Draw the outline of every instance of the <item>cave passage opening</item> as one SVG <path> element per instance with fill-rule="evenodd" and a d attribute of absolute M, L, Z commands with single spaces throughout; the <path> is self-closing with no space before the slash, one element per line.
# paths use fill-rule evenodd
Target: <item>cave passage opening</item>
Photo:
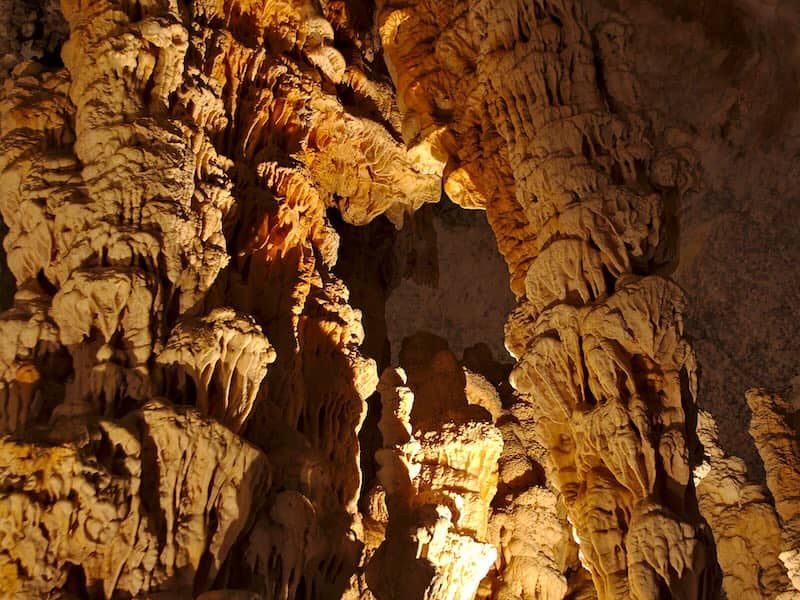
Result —
<path fill-rule="evenodd" d="M 417 350 L 422 346 L 431 350 L 447 348 L 462 367 L 484 376 L 498 391 L 504 402 L 510 401 L 511 392 L 508 377 L 514 361 L 504 346 L 504 323 L 516 303 L 509 286 L 508 268 L 497 247 L 495 236 L 482 210 L 467 210 L 455 204 L 444 194 L 438 202 L 425 205 L 408 217 L 399 230 L 383 215 L 364 226 L 346 224 L 337 210 L 331 208 L 327 214 L 340 236 L 339 257 L 334 273 L 344 281 L 350 292 L 350 305 L 361 311 L 364 335 L 360 353 L 376 361 L 379 375 L 388 367 L 402 366 L 401 353 L 405 341 Z M 361 500 L 365 502 L 367 490 L 376 482 L 375 451 L 383 445 L 379 426 L 381 399 L 376 391 L 367 401 L 368 411 L 359 433 L 362 480 Z M 442 380 L 443 389 L 450 387 Z"/>
<path fill-rule="evenodd" d="M 431 333 L 446 340 L 451 351 L 459 358 L 478 347 L 484 355 L 488 349 L 494 361 L 511 365 L 514 361 L 504 346 L 504 324 L 516 302 L 509 288 L 509 274 L 483 210 L 466 210 L 455 204 L 444 194 L 438 202 L 424 205 L 406 220 L 399 231 L 382 215 L 364 227 L 346 224 L 336 210 L 328 213 L 341 237 L 338 265 L 333 270 L 349 286 L 351 304 L 361 311 L 365 335 L 362 352 L 377 361 L 379 372 L 388 366 L 397 365 L 403 340 L 419 332 Z"/>

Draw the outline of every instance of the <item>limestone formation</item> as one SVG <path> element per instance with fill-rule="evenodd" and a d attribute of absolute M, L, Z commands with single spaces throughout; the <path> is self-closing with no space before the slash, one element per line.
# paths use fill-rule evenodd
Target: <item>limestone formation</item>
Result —
<path fill-rule="evenodd" d="M 704 448 L 705 460 L 695 471 L 699 508 L 714 532 L 718 560 L 723 573 L 723 589 L 728 598 L 776 598 L 787 592 L 791 586 L 779 558 L 781 551 L 781 528 L 775 508 L 769 500 L 764 487 L 748 482 L 744 462 L 739 458 L 727 456 L 719 445 L 716 423 L 708 413 L 699 410 L 697 431 Z"/>
<path fill-rule="evenodd" d="M 0 432 L 6 433 L 24 429 L 28 423 L 34 421 L 43 404 L 42 375 L 37 367 L 37 361 L 41 364 L 48 355 L 58 349 L 58 331 L 47 315 L 47 300 L 36 285 L 17 291 L 15 306 L 0 315 L 0 329 L 4 342 L 0 347 L 0 355 L 2 362 L 2 382 L 0 386 Z"/>
<path fill-rule="evenodd" d="M 496 491 L 497 479 L 497 462 L 502 446 L 501 435 L 488 418 L 480 419 L 481 412 L 470 410 L 466 400 L 459 407 L 455 400 L 440 418 L 419 410 L 419 404 L 431 403 L 430 389 L 412 390 L 404 369 L 386 369 L 379 385 L 383 407 L 380 425 L 384 446 L 376 455 L 379 466 L 378 478 L 385 494 L 388 517 L 385 540 L 375 553 L 367 569 L 367 582 L 377 597 L 464 600 L 474 597 L 480 582 L 496 558 L 496 549 L 486 542 L 490 502 Z M 447 372 L 457 374 L 459 369 L 448 350 L 440 350 L 431 357 L 431 368 L 440 371 L 439 392 L 443 393 L 449 385 Z M 417 385 L 436 382 L 436 378 L 425 377 Z M 415 364 L 416 369 L 423 369 L 425 365 Z M 454 398 L 459 388 L 452 388 Z"/>
<path fill-rule="evenodd" d="M 763 461 L 767 475 L 767 485 L 775 501 L 775 508 L 780 519 L 782 537 L 780 558 L 795 589 L 800 591 L 800 542 L 798 502 L 798 483 L 800 483 L 800 452 L 795 408 L 778 395 L 769 393 L 764 390 L 753 389 L 747 392 L 747 401 L 753 413 L 750 425 L 750 432 L 754 439 L 759 453 Z"/>
<path fill-rule="evenodd" d="M 666 276 L 676 265 L 676 220 L 682 200 L 703 175 L 696 152 L 712 152 L 693 131 L 652 110 L 637 68 L 660 57 L 637 55 L 630 42 L 652 2 L 589 0 L 261 0 L 0 0 L 0 207 L 4 248 L 0 285 L 13 277 L 11 306 L 0 313 L 0 598 L 115 598 L 447 600 L 790 598 L 800 592 L 799 460 L 796 407 L 765 391 L 749 393 L 752 435 L 766 467 L 768 491 L 747 479 L 744 463 L 723 447 L 713 418 L 698 408 L 698 364 L 684 328 L 685 294 Z M 462 208 L 485 211 L 518 304 L 506 320 L 505 343 L 516 364 L 500 364 L 479 344 L 458 360 L 441 337 L 421 332 L 406 339 L 394 365 L 386 337 L 386 292 L 417 259 L 419 283 L 437 281 L 418 256 L 393 257 L 385 227 L 400 229 L 444 193 Z M 364 240 L 380 250 L 344 253 L 351 264 L 339 267 L 340 231 L 378 224 Z"/>
<path fill-rule="evenodd" d="M 172 332 L 165 347 L 157 357 L 158 363 L 176 365 L 175 391 L 186 390 L 189 384 L 186 380 L 187 375 L 193 380 L 198 410 L 213 416 L 237 433 L 249 415 L 267 370 L 267 365 L 275 360 L 276 354 L 257 324 L 250 319 L 239 317 L 231 309 L 216 309 L 201 319 L 192 319 L 179 323 Z"/>
<path fill-rule="evenodd" d="M 524 397 L 516 412 L 538 430 L 538 437 L 547 450 L 552 481 L 563 497 L 600 598 L 650 597 L 655 588 L 679 597 L 701 597 L 717 586 L 716 563 L 710 532 L 700 516 L 690 477 L 694 448 L 694 358 L 683 338 L 680 290 L 659 278 L 636 279 L 670 258 L 663 199 L 679 192 L 676 181 L 655 181 L 650 168 L 656 161 L 645 117 L 637 111 L 635 89 L 629 79 L 623 39 L 589 29 L 586 8 L 579 2 L 490 4 L 453 1 L 446 11 L 418 11 L 386 1 L 379 16 L 386 57 L 398 86 L 398 103 L 412 127 L 403 131 L 409 143 L 438 142 L 450 153 L 448 170 L 458 178 L 446 189 L 456 203 L 485 206 L 510 270 L 512 288 L 521 300 L 507 327 L 507 346 L 519 360 L 511 381 Z M 448 13 L 454 25 L 443 31 L 436 15 Z"/>
<path fill-rule="evenodd" d="M 45 597 L 76 585 L 79 572 L 89 593 L 101 598 L 123 593 L 134 596 L 158 591 L 173 592 L 173 598 L 208 590 L 233 544 L 261 503 L 270 485 L 270 464 L 264 454 L 215 422 L 203 418 L 191 409 L 174 409 L 162 403 L 152 402 L 119 421 L 77 418 L 57 422 L 50 432 L 35 441 L 7 438 L 2 441 L 3 464 L 0 468 L 0 521 L 3 525 L 0 540 L 0 582 L 4 597 Z"/>

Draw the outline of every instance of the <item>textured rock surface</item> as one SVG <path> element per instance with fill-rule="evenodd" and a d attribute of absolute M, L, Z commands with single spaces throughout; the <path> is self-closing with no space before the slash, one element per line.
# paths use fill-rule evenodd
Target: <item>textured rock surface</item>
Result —
<path fill-rule="evenodd" d="M 720 447 L 716 423 L 708 413 L 700 411 L 698 415 L 698 435 L 704 448 L 705 460 L 695 471 L 699 508 L 714 532 L 718 559 L 723 573 L 723 589 L 728 598 L 776 598 L 789 591 L 788 579 L 779 558 L 781 551 L 781 527 L 776 512 L 763 487 L 748 481 L 744 462 L 739 458 L 727 456 Z"/>
<path fill-rule="evenodd" d="M 236 432 L 240 430 L 249 415 L 267 370 L 267 365 L 275 360 L 276 354 L 258 325 L 250 319 L 240 317 L 231 309 L 216 309 L 201 319 L 189 319 L 179 323 L 171 333 L 166 345 L 156 359 L 160 364 L 175 365 L 176 376 L 175 389 L 178 393 L 192 389 L 185 378 L 189 377 L 193 380 L 199 410 L 213 416 Z"/>
<path fill-rule="evenodd" d="M 2 442 L 0 521 L 3 525 L 0 541 L 0 589 L 10 597 L 45 597 L 67 587 L 77 568 L 82 571 L 88 593 L 98 596 L 126 593 L 135 596 L 154 591 L 174 592 L 175 598 L 204 591 L 209 588 L 237 536 L 244 530 L 270 486 L 270 464 L 264 455 L 221 425 L 202 418 L 190 409 L 175 410 L 159 403 L 150 403 L 121 420 L 71 419 L 57 422 L 45 438 L 29 443 L 6 438 Z"/>
<path fill-rule="evenodd" d="M 782 200 L 794 192 L 796 111 L 782 106 L 795 90 L 796 10 L 785 3 L 734 2 L 715 11 L 681 2 L 586 0 L 521 1 L 177 0 L 0 1 L 0 210 L 4 228 L 2 283 L 11 278 L 0 321 L 0 597 L 481 599 L 790 597 L 800 591 L 797 416 L 791 402 L 763 391 L 749 393 L 754 446 L 744 447 L 742 384 L 784 385 L 797 373 L 796 335 L 779 325 L 797 301 L 794 212 Z M 453 318 L 436 335 L 402 330 L 391 292 L 406 277 L 461 301 L 461 311 L 490 329 L 506 311 L 505 345 L 517 364 L 505 365 L 496 339 L 472 339 Z M 492 232 L 437 226 L 432 207 L 443 192 L 459 206 L 482 212 Z M 686 313 L 698 341 L 713 418 L 698 409 L 698 366 L 683 325 Z M 732 441 L 756 472 L 755 447 L 763 461 L 769 493 L 747 479 L 744 462 L 728 452 Z M 730 246 L 744 236 L 774 247 L 770 260 Z M 468 294 L 457 281 L 471 276 L 482 281 Z M 448 235 L 471 247 L 456 257 Z M 506 263 L 491 267 L 490 242 Z M 780 285 L 758 270 L 783 271 Z M 507 282 L 517 306 L 499 293 Z M 761 181 L 779 182 L 762 195 Z"/>
<path fill-rule="evenodd" d="M 780 557 L 796 590 L 800 591 L 800 529 L 798 486 L 800 482 L 800 442 L 798 441 L 797 410 L 778 395 L 770 394 L 763 390 L 748 390 L 747 401 L 753 413 L 750 425 L 750 431 L 763 462 L 767 475 L 767 485 L 775 501 L 775 508 L 780 518 L 782 529 L 782 550 Z"/>

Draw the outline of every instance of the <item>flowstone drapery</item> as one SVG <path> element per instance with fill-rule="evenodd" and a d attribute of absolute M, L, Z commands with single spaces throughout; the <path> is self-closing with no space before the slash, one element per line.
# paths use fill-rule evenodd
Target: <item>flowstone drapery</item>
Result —
<path fill-rule="evenodd" d="M 685 294 L 664 275 L 675 261 L 676 208 L 695 175 L 678 136 L 642 104 L 628 44 L 632 23 L 601 0 L 412 0 L 192 0 L 62 0 L 59 10 L 48 0 L 17 26 L 8 15 L 29 14 L 15 5 L 0 18 L 0 200 L 7 271 L 16 282 L 12 307 L 0 315 L 0 589 L 1 597 L 206 598 L 490 599 L 790 597 L 800 578 L 796 496 L 798 453 L 795 409 L 776 395 L 751 392 L 752 434 L 768 472 L 767 491 L 747 480 L 742 462 L 721 449 L 713 419 L 697 409 L 697 364 L 684 331 Z M 463 208 L 485 210 L 519 304 L 506 322 L 506 346 L 517 362 L 511 370 L 475 348 L 459 361 L 442 338 L 423 333 L 405 339 L 397 366 L 362 355 L 363 321 L 336 269 L 340 242 L 334 221 L 360 226 L 384 218 L 399 228 L 422 204 L 439 201 L 442 191 Z"/>

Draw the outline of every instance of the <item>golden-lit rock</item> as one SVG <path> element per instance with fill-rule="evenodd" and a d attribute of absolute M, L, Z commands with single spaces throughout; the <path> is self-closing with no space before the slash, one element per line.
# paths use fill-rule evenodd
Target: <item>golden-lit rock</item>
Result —
<path fill-rule="evenodd" d="M 551 482 L 563 497 L 581 549 L 582 561 L 591 573 L 599 598 L 650 598 L 657 588 L 679 598 L 712 594 L 719 580 L 710 531 L 700 516 L 690 476 L 696 453 L 693 423 L 696 382 L 694 357 L 683 337 L 683 299 L 679 288 L 658 277 L 638 277 L 669 259 L 671 242 L 664 227 L 664 199 L 673 192 L 650 172 L 653 128 L 637 101 L 624 44 L 598 45 L 583 2 L 493 2 L 401 3 L 388 0 L 379 4 L 379 24 L 387 61 L 396 84 L 405 140 L 412 144 L 440 140 L 449 155 L 445 176 L 455 177 L 447 188 L 456 204 L 484 206 L 508 265 L 511 287 L 521 302 L 506 327 L 506 345 L 518 361 L 510 381 L 522 396 L 511 412 L 547 450 L 544 460 Z M 559 595 L 559 576 L 554 576 L 550 593 Z"/>
<path fill-rule="evenodd" d="M 63 590 L 75 568 L 81 568 L 89 592 L 109 598 L 116 593 L 136 595 L 158 591 L 182 594 L 209 589 L 232 546 L 252 518 L 250 512 L 260 507 L 270 483 L 270 465 L 265 455 L 220 425 L 204 418 L 191 409 L 175 409 L 154 401 L 119 421 L 92 418 L 57 422 L 49 436 L 31 443 L 7 437 L 0 440 L 3 463 L 0 467 L 0 520 L 3 524 L 0 540 L 0 584 L 4 593 L 22 597 L 41 597 Z"/>
<path fill-rule="evenodd" d="M 723 589 L 728 597 L 747 598 L 776 598 L 792 588 L 779 558 L 781 551 L 781 527 L 776 512 L 763 487 L 748 481 L 744 462 L 739 458 L 726 455 L 719 444 L 716 424 L 710 414 L 699 410 L 697 431 L 705 452 L 705 461 L 694 472 L 700 511 L 714 532 L 717 555 L 723 574 Z"/>
<path fill-rule="evenodd" d="M 780 558 L 795 589 L 800 591 L 800 502 L 797 492 L 800 481 L 800 450 L 796 425 L 796 408 L 779 396 L 760 389 L 754 389 L 747 392 L 747 402 L 752 412 L 750 431 L 764 464 L 767 476 L 766 483 L 774 500 L 781 527 L 781 550 Z"/>
<path fill-rule="evenodd" d="M 67 0 L 7 1 L 0 10 L 0 216 L 5 227 L 3 281 L 13 279 L 13 295 L 0 321 L 0 597 L 416 600 L 636 599 L 787 598 L 800 588 L 800 463 L 795 406 L 765 391 L 750 392 L 751 432 L 765 465 L 769 492 L 748 480 L 743 462 L 723 450 L 713 419 L 697 406 L 697 361 L 684 332 L 685 294 L 665 276 L 675 266 L 676 214 L 696 178 L 692 130 L 680 131 L 639 89 L 658 56 L 635 56 L 631 35 L 653 2 L 433 0 Z M 371 359 L 360 348 L 382 347 L 368 323 L 387 320 L 378 301 L 399 280 L 394 257 L 375 269 L 381 294 L 348 287 L 336 263 L 347 226 L 366 226 L 382 218 L 389 230 L 445 192 L 460 207 L 485 210 L 517 301 L 504 334 L 514 367 L 454 356 L 443 338 L 421 332 L 405 340 L 393 368 L 388 344 Z M 741 71 L 738 56 L 726 49 L 691 59 Z M 751 2 L 740 10 L 783 19 L 790 7 L 761 7 Z M 732 93 L 729 115 L 754 109 Z M 714 145 L 731 134 L 728 121 L 714 126 Z M 662 6 L 683 18 L 695 9 Z"/>
<path fill-rule="evenodd" d="M 410 388 L 403 369 L 386 369 L 379 385 L 383 406 L 383 413 L 380 425 L 385 446 L 375 454 L 379 467 L 378 478 L 385 492 L 388 515 L 385 540 L 372 557 L 366 576 L 370 589 L 380 598 L 418 598 L 464 600 L 474 597 L 481 580 L 497 556 L 495 548 L 486 542 L 490 504 L 497 487 L 497 462 L 502 446 L 502 436 L 489 420 L 474 420 L 465 406 L 459 416 L 459 409 L 442 406 L 439 422 L 426 413 L 414 416 L 415 401 L 433 400 L 432 396 L 417 398 Z M 434 362 L 442 362 L 445 350 L 433 356 Z"/>

